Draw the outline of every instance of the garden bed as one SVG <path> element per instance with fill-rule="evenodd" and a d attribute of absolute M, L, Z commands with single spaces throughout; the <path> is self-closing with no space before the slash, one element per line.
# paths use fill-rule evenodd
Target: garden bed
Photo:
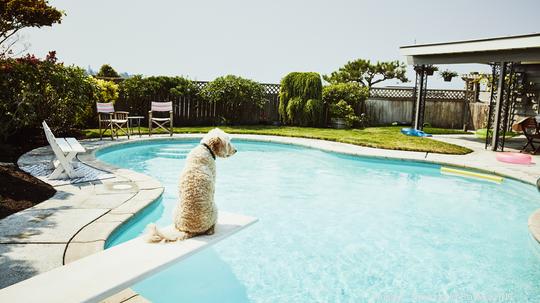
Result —
<path fill-rule="evenodd" d="M 53 187 L 19 169 L 16 164 L 19 157 L 23 154 L 33 149 L 47 144 L 41 129 L 33 131 L 26 131 L 17 136 L 12 137 L 8 142 L 0 144 L 0 181 L 0 219 L 40 203 L 50 198 L 56 191 Z"/>
<path fill-rule="evenodd" d="M 20 170 L 14 165 L 0 165 L 0 219 L 40 203 L 48 199 L 54 195 L 56 191 L 53 187 L 30 175 Z"/>

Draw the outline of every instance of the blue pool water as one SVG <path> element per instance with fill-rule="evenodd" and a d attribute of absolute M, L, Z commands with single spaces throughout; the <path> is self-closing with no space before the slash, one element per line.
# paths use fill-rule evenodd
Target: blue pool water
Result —
<path fill-rule="evenodd" d="M 238 152 L 234 157 L 217 160 L 216 203 L 221 210 L 258 217 L 258 223 L 166 270 L 133 286 L 135 290 L 154 302 L 540 302 L 540 259 L 527 230 L 527 220 L 532 211 L 540 207 L 540 195 L 534 187 L 512 180 L 506 180 L 501 184 L 441 175 L 438 166 L 402 161 L 377 160 L 348 156 L 295 146 L 245 141 L 235 141 Z M 171 224 L 172 211 L 177 200 L 177 183 L 187 154 L 198 142 L 169 140 L 130 144 L 103 150 L 97 154 L 100 160 L 150 175 L 162 182 L 166 189 L 162 198 L 109 241 L 108 245 L 113 246 L 140 235 L 147 223 L 156 222 L 162 226 Z"/>

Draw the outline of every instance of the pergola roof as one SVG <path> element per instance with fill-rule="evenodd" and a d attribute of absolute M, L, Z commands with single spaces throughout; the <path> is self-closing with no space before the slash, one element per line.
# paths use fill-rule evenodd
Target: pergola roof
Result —
<path fill-rule="evenodd" d="M 417 97 L 414 106 L 414 115 L 413 124 L 415 129 L 423 129 L 425 106 L 425 92 L 427 84 L 427 76 L 425 65 L 430 64 L 459 64 L 474 63 L 493 64 L 492 88 L 497 80 L 497 93 L 492 95 L 495 99 L 491 98 L 490 103 L 488 119 L 488 128 L 493 128 L 493 133 L 486 136 L 486 146 L 491 145 L 492 150 L 504 150 L 505 133 L 514 117 L 510 112 L 510 104 L 515 104 L 516 100 L 511 92 L 514 86 L 515 80 L 509 79 L 510 86 L 506 85 L 507 68 L 511 76 L 515 72 L 519 73 L 520 81 L 526 81 L 528 89 L 533 85 L 536 92 L 540 91 L 540 33 L 533 34 L 474 40 L 407 46 L 400 47 L 400 53 L 407 57 L 407 62 L 420 67 L 415 69 L 417 73 L 416 82 L 416 93 Z"/>
<path fill-rule="evenodd" d="M 475 63 L 510 62 L 517 62 L 525 65 L 528 63 L 540 64 L 540 33 L 526 35 L 512 36 L 493 38 L 451 42 L 416 45 L 404 46 L 400 47 L 401 54 L 406 56 L 408 64 L 452 64 Z"/>

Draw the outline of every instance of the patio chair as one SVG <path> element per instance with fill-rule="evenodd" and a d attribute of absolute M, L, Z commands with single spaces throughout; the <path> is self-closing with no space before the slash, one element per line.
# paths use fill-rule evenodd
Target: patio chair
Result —
<path fill-rule="evenodd" d="M 522 152 L 526 151 L 527 147 L 531 147 L 533 154 L 536 154 L 540 149 L 540 145 L 537 147 L 535 147 L 534 143 L 540 144 L 540 127 L 535 118 L 531 117 L 524 120 L 520 123 L 520 127 L 523 133 L 527 140 L 527 143 L 523 147 L 521 151 Z"/>
<path fill-rule="evenodd" d="M 153 124 L 155 124 L 159 127 L 163 129 L 171 135 L 172 137 L 173 133 L 173 107 L 172 102 L 151 102 L 151 109 L 149 112 L 149 135 L 151 137 Z M 168 117 L 154 117 L 153 114 L 154 112 L 158 113 L 163 112 L 167 112 L 169 113 Z"/>
<path fill-rule="evenodd" d="M 52 164 L 55 169 L 49 177 L 51 179 L 75 178 L 80 176 L 75 170 L 76 165 L 74 161 L 77 154 L 85 151 L 84 147 L 74 138 L 56 138 L 44 120 L 42 124 L 47 140 L 51 147 L 57 159 L 52 161 Z"/>
<path fill-rule="evenodd" d="M 110 129 L 111 133 L 111 140 L 114 140 L 114 135 L 118 138 L 118 134 L 121 130 L 129 139 L 129 122 L 128 118 L 129 112 L 121 111 L 115 111 L 113 103 L 96 103 L 97 110 L 98 116 L 99 128 L 100 140 L 107 129 Z"/>

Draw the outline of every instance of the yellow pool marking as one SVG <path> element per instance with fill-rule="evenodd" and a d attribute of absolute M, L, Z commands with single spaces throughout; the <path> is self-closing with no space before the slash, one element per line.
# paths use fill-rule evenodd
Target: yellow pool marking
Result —
<path fill-rule="evenodd" d="M 497 176 L 496 175 L 479 173 L 466 170 L 455 169 L 453 168 L 441 166 L 441 173 L 445 174 L 456 175 L 460 176 L 467 177 L 482 179 L 498 183 L 501 183 L 504 179 L 503 177 Z"/>

